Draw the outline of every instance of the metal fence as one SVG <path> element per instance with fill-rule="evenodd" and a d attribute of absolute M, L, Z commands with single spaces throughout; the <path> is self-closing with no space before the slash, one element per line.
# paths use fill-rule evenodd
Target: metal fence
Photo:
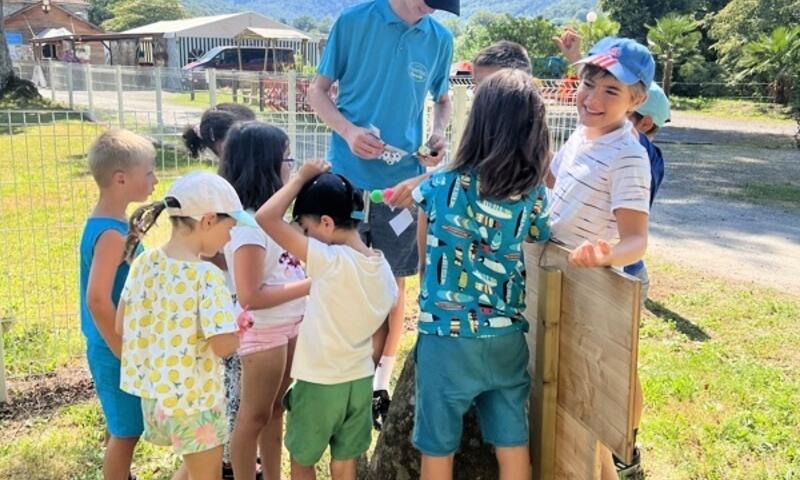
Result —
<path fill-rule="evenodd" d="M 79 326 L 78 301 L 78 246 L 81 229 L 98 195 L 87 168 L 86 155 L 91 141 L 106 128 L 121 126 L 150 137 L 159 145 L 157 163 L 160 182 L 154 196 L 162 196 L 173 179 L 191 170 L 215 168 L 212 158 L 191 159 L 183 148 L 180 136 L 186 126 L 197 123 L 204 109 L 215 102 L 233 101 L 234 88 L 218 85 L 222 78 L 240 82 L 236 100 L 248 103 L 242 85 L 254 74 L 211 77 L 219 88 L 204 89 L 205 99 L 196 89 L 194 104 L 186 94 L 177 102 L 167 86 L 175 82 L 169 71 L 153 69 L 122 69 L 56 63 L 43 68 L 50 71 L 43 93 L 73 107 L 66 110 L 38 111 L 0 111 L 0 243 L 8 252 L 0 276 L 0 319 L 5 331 L 2 342 L 5 371 L 11 378 L 48 372 L 81 356 L 84 348 Z M 284 128 L 289 134 L 294 157 L 300 161 L 324 157 L 329 146 L 330 130 L 311 112 L 301 87 L 311 79 L 290 74 L 257 77 L 273 89 L 262 94 L 263 103 L 250 103 L 260 119 Z M 548 121 L 556 147 L 565 140 L 576 124 L 573 87 L 554 80 L 539 84 L 548 105 Z M 453 85 L 453 118 L 447 135 L 452 150 L 457 146 L 470 108 L 471 81 Z M 32 78 L 33 65 L 16 65 L 23 78 Z M 433 106 L 430 101 L 426 107 L 426 126 Z"/>

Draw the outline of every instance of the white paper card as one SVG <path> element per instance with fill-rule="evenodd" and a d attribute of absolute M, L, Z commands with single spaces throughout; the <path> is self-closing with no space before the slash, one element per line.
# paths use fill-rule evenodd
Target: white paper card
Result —
<path fill-rule="evenodd" d="M 411 213 L 408 209 L 403 209 L 403 211 L 399 214 L 389 221 L 389 223 L 392 228 L 397 236 L 399 236 L 412 225 L 413 221 L 413 217 Z"/>

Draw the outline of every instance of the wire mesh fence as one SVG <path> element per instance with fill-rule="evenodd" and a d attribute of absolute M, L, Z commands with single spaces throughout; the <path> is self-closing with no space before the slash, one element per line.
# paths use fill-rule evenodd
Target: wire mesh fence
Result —
<path fill-rule="evenodd" d="M 78 248 L 81 229 L 99 194 L 87 168 L 87 151 L 94 137 L 110 127 L 124 127 L 150 137 L 158 147 L 157 172 L 160 182 L 153 197 L 161 198 L 175 178 L 194 169 L 216 169 L 213 157 L 194 159 L 187 154 L 181 138 L 184 129 L 199 122 L 202 112 L 212 104 L 233 100 L 251 105 L 258 118 L 285 129 L 290 136 L 292 155 L 298 162 L 326 156 L 332 132 L 311 111 L 306 95 L 310 78 L 287 74 L 276 75 L 216 73 L 202 77 L 216 87 L 195 90 L 179 80 L 188 78 L 171 70 L 88 67 L 76 64 L 44 65 L 47 86 L 39 84 L 43 95 L 73 107 L 63 110 L 33 111 L 0 111 L 0 219 L 0 242 L 8 253 L 0 278 L 0 319 L 5 329 L 2 343 L 6 374 L 12 378 L 48 372 L 81 356 L 84 346 L 79 324 L 78 271 Z M 548 105 L 548 123 L 556 147 L 566 139 L 577 123 L 573 87 L 558 81 L 542 81 L 539 86 Z M 472 81 L 453 85 L 453 117 L 447 133 L 451 152 L 457 146 L 471 105 Z M 16 65 L 23 78 L 33 78 L 36 65 Z M 426 106 L 425 125 L 429 125 L 433 106 L 430 100 Z M 164 225 L 151 239 L 154 243 L 167 234 Z"/>

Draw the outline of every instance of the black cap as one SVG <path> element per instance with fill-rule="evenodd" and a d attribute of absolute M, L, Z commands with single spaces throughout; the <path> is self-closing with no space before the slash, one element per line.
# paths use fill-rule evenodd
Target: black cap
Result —
<path fill-rule="evenodd" d="M 439 10 L 444 10 L 452 13 L 456 15 L 460 15 L 460 0 L 425 0 L 425 3 L 431 8 Z"/>
<path fill-rule="evenodd" d="M 296 221 L 301 215 L 326 215 L 331 217 L 335 220 L 343 221 L 349 219 L 363 220 L 363 201 L 361 197 L 361 192 L 354 188 L 350 182 L 343 176 L 331 173 L 324 173 L 308 181 L 301 189 L 295 201 L 293 209 L 293 216 Z"/>

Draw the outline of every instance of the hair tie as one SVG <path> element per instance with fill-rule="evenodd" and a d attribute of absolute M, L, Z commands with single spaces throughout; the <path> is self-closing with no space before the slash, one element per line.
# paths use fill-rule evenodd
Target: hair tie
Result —
<path fill-rule="evenodd" d="M 365 217 L 364 211 L 353 211 L 350 215 L 352 219 L 363 221 Z"/>

